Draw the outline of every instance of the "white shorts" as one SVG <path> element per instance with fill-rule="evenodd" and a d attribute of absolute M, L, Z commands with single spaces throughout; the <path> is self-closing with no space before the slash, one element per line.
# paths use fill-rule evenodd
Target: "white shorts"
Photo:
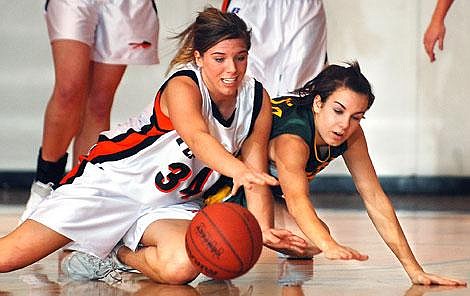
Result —
<path fill-rule="evenodd" d="M 254 77 L 261 82 L 271 97 L 287 95 L 292 91 L 303 86 L 307 82 L 312 79 L 324 68 L 326 61 L 326 18 L 322 0 L 299 0 L 295 1 L 289 0 L 231 0 L 227 11 L 235 13 L 241 17 L 252 30 L 252 46 L 250 51 L 248 72 Z"/>
<path fill-rule="evenodd" d="M 45 15 L 49 36 L 51 42 L 61 39 L 68 39 L 75 40 L 85 43 L 91 47 L 92 51 L 90 59 L 97 62 L 109 64 L 155 64 L 159 62 L 158 49 L 159 20 L 154 0 L 47 0 L 45 8 Z"/>
<path fill-rule="evenodd" d="M 113 185 L 105 182 L 101 188 L 97 186 L 81 185 L 79 181 L 74 183 L 61 186 L 46 199 L 41 202 L 28 218 L 38 222 L 71 239 L 73 242 L 63 248 L 82 251 L 103 258 L 107 256 L 119 241 L 123 240 L 124 244 L 132 250 L 136 250 L 144 232 L 151 223 L 163 219 L 178 219 L 191 220 L 201 208 L 202 204 L 194 201 L 158 208 L 145 205 L 120 194 L 116 190 L 106 189 L 106 185 Z"/>

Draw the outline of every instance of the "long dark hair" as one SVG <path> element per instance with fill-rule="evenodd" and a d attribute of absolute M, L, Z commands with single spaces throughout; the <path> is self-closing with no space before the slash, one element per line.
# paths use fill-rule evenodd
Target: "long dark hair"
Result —
<path fill-rule="evenodd" d="M 173 38 L 179 39 L 181 46 L 175 56 L 170 63 L 169 70 L 177 65 L 194 61 L 194 53 L 196 50 L 203 55 L 209 49 L 221 41 L 229 39 L 241 39 L 245 41 L 247 52 L 251 46 L 251 32 L 244 21 L 235 14 L 223 12 L 213 7 L 207 7 L 203 11 L 198 13 L 196 20 L 183 31 Z"/>
<path fill-rule="evenodd" d="M 358 93 L 366 95 L 368 100 L 367 111 L 371 106 L 375 99 L 375 95 L 373 94 L 371 85 L 365 76 L 361 72 L 360 67 L 357 61 L 346 63 L 349 66 L 331 65 L 328 66 L 313 79 L 308 82 L 302 87 L 292 92 L 294 94 L 298 95 L 298 97 L 294 99 L 294 104 L 300 106 L 311 106 L 316 95 L 320 95 L 322 103 L 323 101 L 324 103 L 333 92 L 340 88 L 346 88 Z"/>

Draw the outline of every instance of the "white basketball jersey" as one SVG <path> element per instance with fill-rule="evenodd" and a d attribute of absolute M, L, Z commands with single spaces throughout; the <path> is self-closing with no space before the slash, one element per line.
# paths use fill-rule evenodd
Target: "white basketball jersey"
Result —
<path fill-rule="evenodd" d="M 139 117 L 132 119 L 113 130 L 102 133 L 98 142 L 74 169 L 63 179 L 62 184 L 80 182 L 80 178 L 86 178 L 86 183 L 102 189 L 122 194 L 141 203 L 155 207 L 165 206 L 182 203 L 192 199 L 198 198 L 219 179 L 220 174 L 209 168 L 192 154 L 190 149 L 174 129 L 170 120 L 160 109 L 160 97 L 168 81 L 176 76 L 189 76 L 198 85 L 202 96 L 202 108 L 201 112 L 206 120 L 211 134 L 233 155 L 239 154 L 244 141 L 249 136 L 260 110 L 262 102 L 262 86 L 252 78 L 246 76 L 238 91 L 236 106 L 232 122 L 228 125 L 223 119 L 217 116 L 207 88 L 204 83 L 198 68 L 192 64 L 187 64 L 170 74 L 166 81 L 158 92 L 154 101 L 153 110 L 142 113 Z"/>
<path fill-rule="evenodd" d="M 307 82 L 315 77 L 324 67 L 327 60 L 327 44 L 326 17 L 322 0 L 224 0 L 222 6 L 225 10 L 236 14 L 245 21 L 252 31 L 252 44 L 249 54 L 248 73 L 262 83 L 271 98 L 288 95 L 293 91 L 301 87 Z"/>

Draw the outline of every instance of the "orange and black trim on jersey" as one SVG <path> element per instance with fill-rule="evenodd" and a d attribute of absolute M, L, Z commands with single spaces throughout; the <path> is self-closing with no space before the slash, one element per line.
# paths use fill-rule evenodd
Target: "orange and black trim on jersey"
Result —
<path fill-rule="evenodd" d="M 110 139 L 104 135 L 100 135 L 98 142 L 95 146 L 90 149 L 88 155 L 80 157 L 79 162 L 61 181 L 60 185 L 72 183 L 74 179 L 82 175 L 85 167 L 88 162 L 95 164 L 110 161 L 114 161 L 126 158 L 133 155 L 151 145 L 162 135 L 170 131 L 174 130 L 173 126 L 169 118 L 161 110 L 160 105 L 161 95 L 166 86 L 168 81 L 177 76 L 189 76 L 197 84 L 197 78 L 193 72 L 184 70 L 174 73 L 161 87 L 157 93 L 154 102 L 154 106 L 153 113 L 150 119 L 150 124 L 142 127 L 140 131 L 129 129 L 126 133 L 120 134 Z"/>
<path fill-rule="evenodd" d="M 221 11 L 226 12 L 227 12 L 228 7 L 230 3 L 230 0 L 223 0 L 221 8 Z"/>
<path fill-rule="evenodd" d="M 71 183 L 77 177 L 82 176 L 85 165 L 89 162 L 94 164 L 109 161 L 119 160 L 133 155 L 152 144 L 162 135 L 174 129 L 169 118 L 163 114 L 160 108 L 160 100 L 161 92 L 159 91 L 156 95 L 153 114 L 150 120 L 150 124 L 142 127 L 140 131 L 129 129 L 126 133 L 120 134 L 113 138 L 109 138 L 104 135 L 100 135 L 98 142 L 95 146 L 90 149 L 88 155 L 80 157 L 79 162 L 61 181 L 60 185 Z"/>

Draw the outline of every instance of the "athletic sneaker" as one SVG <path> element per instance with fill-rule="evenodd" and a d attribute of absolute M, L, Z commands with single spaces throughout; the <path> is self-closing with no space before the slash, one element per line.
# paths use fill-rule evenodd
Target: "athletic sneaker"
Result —
<path fill-rule="evenodd" d="M 117 250 L 124 244 L 119 243 L 106 258 L 102 259 L 93 255 L 78 251 L 74 251 L 62 260 L 61 265 L 61 270 L 65 276 L 75 280 L 97 280 L 104 279 L 109 275 L 112 280 L 120 281 L 121 279 L 119 272 L 123 271 L 126 272 L 135 272 L 137 271 L 119 261 L 117 257 Z"/>
<path fill-rule="evenodd" d="M 39 181 L 35 181 L 31 187 L 30 196 L 27 203 L 24 211 L 19 219 L 20 223 L 24 222 L 36 209 L 39 204 L 44 200 L 52 193 L 53 189 L 53 183 L 45 184 Z"/>
<path fill-rule="evenodd" d="M 93 255 L 78 251 L 74 251 L 63 259 L 61 263 L 61 270 L 63 274 L 67 277 L 71 279 L 80 281 L 87 280 L 97 280 L 102 279 L 114 272 L 117 268 L 112 256 L 107 256 L 106 258 L 102 259 Z"/>

